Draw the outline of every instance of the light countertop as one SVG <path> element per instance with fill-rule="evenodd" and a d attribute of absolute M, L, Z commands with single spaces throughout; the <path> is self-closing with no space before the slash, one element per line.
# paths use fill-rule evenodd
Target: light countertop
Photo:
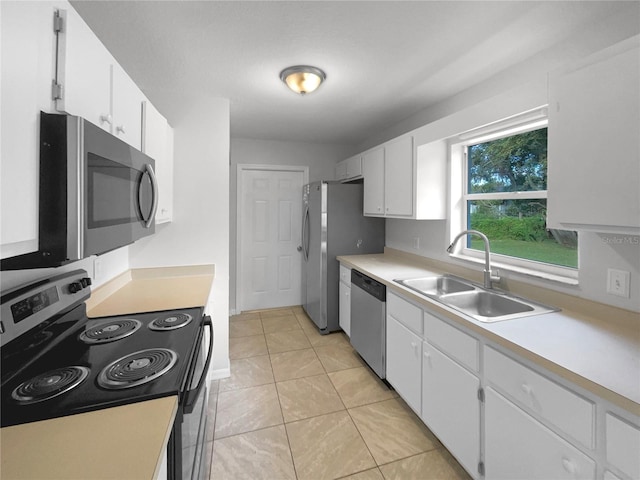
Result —
<path fill-rule="evenodd" d="M 640 314 L 535 287 L 509 282 L 509 291 L 521 297 L 559 307 L 562 311 L 492 323 L 483 323 L 461 314 L 437 302 L 419 294 L 393 281 L 397 279 L 452 273 L 481 283 L 481 271 L 475 279 L 454 270 L 458 268 L 399 251 L 387 249 L 384 254 L 347 256 L 337 257 L 342 264 L 356 269 L 387 285 L 392 290 L 504 346 L 560 376 L 635 414 L 640 414 Z"/>
<path fill-rule="evenodd" d="M 8 427 L 0 429 L 0 439 L 2 450 L 0 465 L 0 473 L 3 480 L 38 479 L 134 479 L 144 480 L 157 478 L 177 410 L 178 397 L 172 396 L 153 400 L 43 421 Z"/>
<path fill-rule="evenodd" d="M 0 475 L 1 479 L 47 479 L 51 478 L 70 479 L 153 479 L 158 476 L 160 465 L 166 454 L 166 447 L 176 414 L 178 398 L 173 396 L 158 399 L 0 429 L 1 454 Z M 214 265 L 198 265 L 196 266 L 152 268 L 130 270 L 92 291 L 91 297 L 87 302 L 87 316 L 95 317 L 206 306 L 214 277 Z"/>
<path fill-rule="evenodd" d="M 213 265 L 197 265 L 195 266 L 147 268 L 130 270 L 92 291 L 91 297 L 87 302 L 87 314 L 90 318 L 136 313 L 194 307 L 203 307 L 207 303 L 213 280 L 215 270 Z"/>

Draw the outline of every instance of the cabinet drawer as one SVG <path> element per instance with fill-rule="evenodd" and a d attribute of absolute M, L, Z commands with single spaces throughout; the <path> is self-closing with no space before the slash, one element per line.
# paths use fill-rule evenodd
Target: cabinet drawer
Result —
<path fill-rule="evenodd" d="M 474 371 L 478 372 L 478 342 L 476 339 L 425 311 L 424 314 L 424 336 L 428 342 L 438 347 L 446 353 L 461 363 Z"/>
<path fill-rule="evenodd" d="M 506 480 L 521 479 L 568 480 L 594 480 L 596 473 L 596 462 L 510 401 L 491 388 L 487 388 L 485 406 L 485 478 Z"/>
<path fill-rule="evenodd" d="M 541 418 L 553 424 L 588 448 L 594 448 L 594 417 L 595 409 L 594 404 L 504 355 L 489 347 L 484 348 L 484 363 L 487 380 L 498 388 L 521 404 L 529 408 Z"/>
<path fill-rule="evenodd" d="M 608 462 L 634 479 L 640 478 L 640 429 L 626 422 L 611 414 L 606 413 L 606 457 Z"/>
<path fill-rule="evenodd" d="M 422 333 L 422 309 L 412 304 L 398 296 L 389 292 L 387 294 L 387 314 L 397 320 L 411 330 L 421 335 Z"/>
<path fill-rule="evenodd" d="M 340 265 L 340 281 L 350 286 L 351 282 L 351 269 L 342 265 Z"/>

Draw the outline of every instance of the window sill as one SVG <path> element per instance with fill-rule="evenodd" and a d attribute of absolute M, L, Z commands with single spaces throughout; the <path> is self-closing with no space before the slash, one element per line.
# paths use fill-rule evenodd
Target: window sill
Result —
<path fill-rule="evenodd" d="M 496 274 L 496 270 L 502 270 L 548 281 L 552 281 L 566 285 L 575 286 L 579 285 L 578 270 L 551 266 L 548 271 L 543 271 L 516 265 L 506 263 L 494 260 L 492 255 L 491 267 L 494 274 Z M 484 256 L 480 258 L 459 253 L 455 253 L 448 255 L 452 258 L 475 264 L 480 265 L 484 268 L 485 263 Z M 550 271 L 552 268 L 555 272 Z"/>

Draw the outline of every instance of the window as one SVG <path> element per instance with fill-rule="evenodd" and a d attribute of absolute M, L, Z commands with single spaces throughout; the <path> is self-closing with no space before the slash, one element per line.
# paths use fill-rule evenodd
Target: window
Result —
<path fill-rule="evenodd" d="M 497 254 L 495 260 L 502 263 L 523 266 L 537 270 L 545 270 L 544 264 L 574 269 L 578 267 L 577 232 L 546 229 L 547 177 L 547 136 L 546 119 L 534 121 L 474 135 L 456 145 L 461 163 L 459 173 L 463 180 L 458 211 L 460 215 L 459 229 L 452 228 L 453 234 L 465 229 L 479 230 L 489 237 L 492 254 Z M 461 255 L 477 256 L 477 251 L 484 251 L 482 240 L 476 236 L 468 235 Z"/>

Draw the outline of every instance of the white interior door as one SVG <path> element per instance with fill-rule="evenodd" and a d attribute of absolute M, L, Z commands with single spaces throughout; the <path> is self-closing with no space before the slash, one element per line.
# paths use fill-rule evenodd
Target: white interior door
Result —
<path fill-rule="evenodd" d="M 239 183 L 241 188 L 238 220 L 239 232 L 239 298 L 241 311 L 295 305 L 301 304 L 301 253 L 297 249 L 301 242 L 302 200 L 302 188 L 306 179 L 304 170 L 241 169 Z"/>

